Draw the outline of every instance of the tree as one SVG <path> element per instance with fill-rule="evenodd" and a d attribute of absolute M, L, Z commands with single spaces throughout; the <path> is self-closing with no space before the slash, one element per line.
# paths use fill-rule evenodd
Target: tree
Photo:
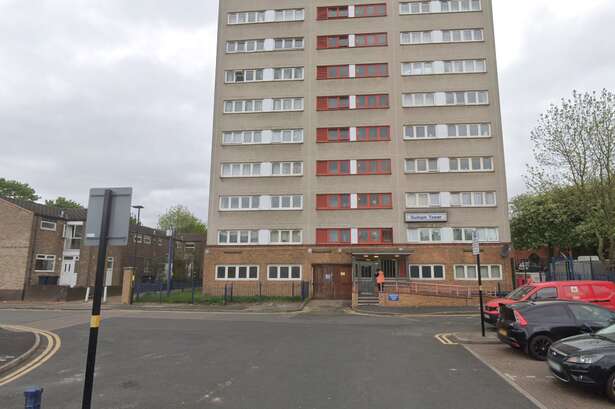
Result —
<path fill-rule="evenodd" d="M 177 233 L 197 233 L 206 234 L 206 225 L 189 211 L 185 206 L 177 205 L 172 207 L 159 217 L 158 225 L 160 229 L 164 230 L 175 229 Z"/>
<path fill-rule="evenodd" d="M 569 187 L 583 212 L 582 223 L 575 228 L 586 236 L 591 235 L 597 243 L 598 256 L 602 259 L 608 258 L 615 265 L 615 94 L 603 89 L 600 93 L 579 93 L 575 91 L 571 99 L 563 99 L 560 105 L 551 105 L 545 114 L 541 115 L 537 126 L 532 132 L 531 137 L 536 165 L 528 169 L 528 186 L 538 193 L 548 191 L 554 187 Z"/>
<path fill-rule="evenodd" d="M 56 208 L 64 209 L 73 208 L 82 208 L 82 206 L 78 203 L 74 201 L 61 196 L 53 200 L 45 200 L 45 205 Z"/>
<path fill-rule="evenodd" d="M 35 190 L 26 183 L 22 183 L 14 180 L 8 180 L 4 178 L 0 178 L 0 196 L 5 197 L 11 199 L 15 199 L 31 201 L 37 201 L 40 197 L 36 194 Z"/>

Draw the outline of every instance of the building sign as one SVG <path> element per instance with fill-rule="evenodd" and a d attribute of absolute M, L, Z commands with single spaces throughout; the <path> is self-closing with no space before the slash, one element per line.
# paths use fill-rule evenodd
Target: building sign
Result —
<path fill-rule="evenodd" d="M 473 232 L 473 236 L 472 249 L 473 255 L 480 255 L 480 246 L 478 233 L 475 229 Z"/>
<path fill-rule="evenodd" d="M 413 213 L 407 212 L 409 213 L 405 213 L 405 219 L 406 223 L 434 222 L 447 222 L 448 218 L 446 213 Z"/>
<path fill-rule="evenodd" d="M 388 295 L 388 300 L 392 302 L 399 302 L 399 294 L 391 293 L 389 294 Z"/>

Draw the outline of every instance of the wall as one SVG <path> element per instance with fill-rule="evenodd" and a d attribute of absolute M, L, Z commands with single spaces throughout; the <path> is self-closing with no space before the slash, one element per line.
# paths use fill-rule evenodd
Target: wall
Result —
<path fill-rule="evenodd" d="M 388 294 L 382 292 L 379 296 L 379 301 L 380 305 L 388 307 L 429 307 L 433 306 L 444 307 L 451 307 L 472 306 L 479 307 L 479 301 L 478 297 L 468 299 L 418 295 L 410 294 L 399 294 L 399 302 L 389 301 L 388 298 Z M 491 299 L 486 297 L 484 299 L 485 303 Z"/>
<path fill-rule="evenodd" d="M 0 199 L 0 300 L 17 299 L 21 298 L 28 268 L 29 258 L 32 236 L 32 227 L 34 216 L 31 212 L 20 208 L 6 201 Z"/>

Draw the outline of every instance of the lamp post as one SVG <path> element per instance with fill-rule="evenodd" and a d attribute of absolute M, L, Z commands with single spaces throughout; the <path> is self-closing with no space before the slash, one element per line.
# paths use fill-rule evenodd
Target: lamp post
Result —
<path fill-rule="evenodd" d="M 133 255 L 135 273 L 135 277 L 138 276 L 137 271 L 137 244 L 138 244 L 136 239 L 138 232 L 140 224 L 140 216 L 141 210 L 145 207 L 141 205 L 134 205 L 131 207 L 137 210 L 137 222 L 135 228 L 135 234 L 133 242 L 134 246 Z"/>

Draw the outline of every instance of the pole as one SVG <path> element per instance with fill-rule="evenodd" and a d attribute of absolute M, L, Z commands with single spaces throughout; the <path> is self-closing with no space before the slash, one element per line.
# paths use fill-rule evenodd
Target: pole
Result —
<path fill-rule="evenodd" d="M 133 251 L 134 277 L 137 282 L 140 282 L 140 280 L 137 280 L 138 275 L 137 264 L 137 249 L 138 245 L 137 240 L 137 235 L 139 234 L 140 220 L 140 212 L 143 207 L 142 205 L 132 206 L 132 207 L 137 209 L 137 222 L 135 227 L 135 231 L 133 241 L 134 249 Z M 131 291 L 132 293 L 130 298 L 130 302 L 132 303 L 134 292 L 134 285 Z"/>
<path fill-rule="evenodd" d="M 167 286 L 167 295 L 170 295 L 172 288 L 172 283 L 173 269 L 174 267 L 173 262 L 174 262 L 175 230 L 173 227 L 171 230 L 171 235 L 169 239 L 168 253 Z"/>
<path fill-rule="evenodd" d="M 477 270 L 479 290 L 480 316 L 481 318 L 481 327 L 482 337 L 485 337 L 485 328 L 483 308 L 483 297 L 482 282 L 481 271 L 480 254 L 476 254 Z"/>
<path fill-rule="evenodd" d="M 98 256 L 95 280 L 95 285 L 90 325 L 90 329 L 86 368 L 84 388 L 83 394 L 82 409 L 90 409 L 92 397 L 98 335 L 100 323 L 101 305 L 103 286 L 103 282 L 106 259 L 108 238 L 109 225 L 111 213 L 112 195 L 112 190 L 105 190 L 104 195 L 103 210 L 98 251 Z"/>

